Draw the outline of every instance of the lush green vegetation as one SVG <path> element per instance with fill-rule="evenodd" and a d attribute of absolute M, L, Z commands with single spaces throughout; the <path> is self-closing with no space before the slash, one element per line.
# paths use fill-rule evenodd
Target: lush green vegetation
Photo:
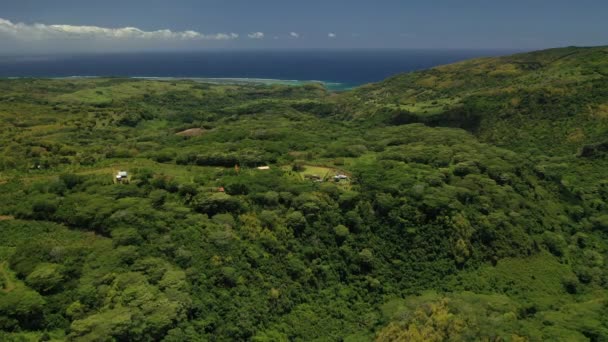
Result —
<path fill-rule="evenodd" d="M 605 48 L 583 49 L 568 48 L 495 59 L 476 60 L 400 76 L 342 94 L 333 94 L 318 86 L 238 85 L 116 79 L 58 80 L 0 80 L 0 340 L 15 341 L 208 341 L 252 340 L 257 341 L 404 341 L 471 341 L 608 340 L 608 181 L 606 177 L 608 129 L 608 55 Z M 117 171 L 128 171 L 127 180 L 116 181 Z"/>
<path fill-rule="evenodd" d="M 608 88 L 608 47 L 584 48 L 571 47 L 496 58 L 482 58 L 393 77 L 383 82 L 362 87 L 344 96 L 340 106 L 349 109 L 342 112 L 345 117 L 397 124 L 420 122 L 433 126 L 461 127 L 471 131 L 483 141 L 525 153 L 537 148 L 545 154 L 555 155 L 578 152 L 584 145 L 608 142 L 605 133 L 608 128 L 608 105 L 605 94 Z"/>

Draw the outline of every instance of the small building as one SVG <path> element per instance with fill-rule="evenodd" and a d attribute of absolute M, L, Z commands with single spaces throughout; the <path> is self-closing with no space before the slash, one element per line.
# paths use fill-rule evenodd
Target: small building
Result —
<path fill-rule="evenodd" d="M 335 176 L 334 175 L 334 180 L 338 182 L 342 180 L 344 180 L 348 179 L 348 176 L 347 176 L 343 174 L 339 174 Z"/>
<path fill-rule="evenodd" d="M 261 166 L 256 168 L 259 170 L 270 170 L 270 166 Z"/>
<path fill-rule="evenodd" d="M 128 180 L 128 173 L 125 171 L 119 171 L 116 176 L 116 180 L 120 182 L 127 180 Z"/>

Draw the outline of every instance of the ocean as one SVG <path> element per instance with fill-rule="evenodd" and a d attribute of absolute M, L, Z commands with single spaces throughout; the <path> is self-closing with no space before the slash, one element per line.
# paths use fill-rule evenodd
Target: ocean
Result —
<path fill-rule="evenodd" d="M 477 57 L 507 55 L 517 51 L 495 50 L 295 50 L 285 51 L 277 50 L 219 51 L 199 52 L 94 54 L 51 56 L 0 56 L 0 78 L 19 77 L 53 78 L 62 77 L 99 77 L 103 76 L 126 77 L 186 78 L 214 79 L 218 81 L 236 81 L 271 82 L 275 81 L 298 82 L 318 81 L 326 83 L 330 88 L 343 89 L 367 83 L 379 81 L 399 73 L 423 69 Z"/>

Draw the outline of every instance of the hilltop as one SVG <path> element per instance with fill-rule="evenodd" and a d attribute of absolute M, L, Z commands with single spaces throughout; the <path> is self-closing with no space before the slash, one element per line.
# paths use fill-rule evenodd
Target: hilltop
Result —
<path fill-rule="evenodd" d="M 392 124 L 402 124 L 419 122 L 434 126 L 448 126 L 465 128 L 479 137 L 482 141 L 522 151 L 540 147 L 544 153 L 558 154 L 576 153 L 585 145 L 607 142 L 608 124 L 608 103 L 605 95 L 608 90 L 608 47 L 579 48 L 569 47 L 500 57 L 475 59 L 422 71 L 394 76 L 382 82 L 361 87 L 343 96 L 341 102 L 343 117 Z"/>
<path fill-rule="evenodd" d="M 345 341 L 540 340 L 601 341 L 608 338 L 608 194 L 605 105 L 608 101 L 606 69 L 607 48 L 567 48 L 496 58 L 484 58 L 398 76 L 344 93 L 333 93 L 316 84 L 292 87 L 283 85 L 226 84 L 110 78 L 54 80 L 42 79 L 0 80 L 0 339 L 10 341 L 104 341 L 109 340 L 160 341 Z"/>

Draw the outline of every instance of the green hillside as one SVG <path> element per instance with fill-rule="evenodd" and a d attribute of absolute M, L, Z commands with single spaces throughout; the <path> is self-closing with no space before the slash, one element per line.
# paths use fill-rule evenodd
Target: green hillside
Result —
<path fill-rule="evenodd" d="M 57 80 L 39 79 L 0 80 L 0 341 L 372 341 L 608 341 L 608 318 L 608 48 L 566 48 L 505 57 L 474 60 L 403 75 L 337 95 L 319 86 L 205 84 L 188 81 L 157 81 L 110 78 Z"/>
<path fill-rule="evenodd" d="M 472 132 L 485 142 L 516 149 L 523 152 L 542 146 L 543 152 L 552 154 L 575 153 L 585 145 L 608 141 L 608 103 L 606 96 L 608 89 L 608 47 L 584 48 L 572 47 L 520 54 L 504 57 L 476 59 L 413 73 L 398 75 L 379 83 L 362 87 L 344 96 L 342 103 L 346 117 L 395 124 L 419 122 L 434 126 L 462 127 Z"/>

